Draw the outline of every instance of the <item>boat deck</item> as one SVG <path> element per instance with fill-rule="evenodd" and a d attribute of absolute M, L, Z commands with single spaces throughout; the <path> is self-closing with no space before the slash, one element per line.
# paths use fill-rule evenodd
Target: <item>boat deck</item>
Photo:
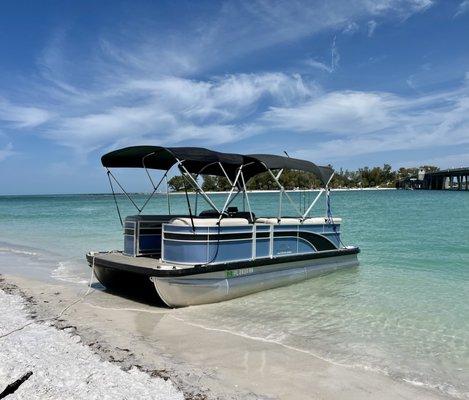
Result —
<path fill-rule="evenodd" d="M 350 255 L 359 253 L 359 248 L 355 247 L 344 248 L 305 254 L 268 258 L 221 263 L 191 265 L 171 264 L 165 262 L 158 258 L 144 257 L 134 257 L 125 255 L 121 252 L 91 252 L 86 255 L 87 260 L 90 266 L 94 265 L 96 267 L 125 271 L 148 276 L 163 277 L 169 277 L 191 275 L 217 271 L 230 270 L 249 267 L 255 267 L 280 263 L 284 263 L 333 257 Z"/>
<path fill-rule="evenodd" d="M 88 261 L 91 265 L 94 259 L 96 264 L 105 266 L 109 263 L 109 267 L 113 267 L 119 269 L 126 269 L 117 267 L 127 265 L 129 270 L 136 272 L 141 271 L 141 273 L 147 275 L 152 272 L 164 270 L 171 270 L 193 268 L 193 265 L 186 265 L 168 264 L 159 258 L 146 256 L 135 257 L 126 255 L 119 251 L 115 251 L 111 252 L 91 252 L 86 255 Z"/>

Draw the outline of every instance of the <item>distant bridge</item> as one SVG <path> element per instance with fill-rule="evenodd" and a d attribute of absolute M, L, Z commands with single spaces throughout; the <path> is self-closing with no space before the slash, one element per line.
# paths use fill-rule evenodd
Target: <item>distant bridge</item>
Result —
<path fill-rule="evenodd" d="M 469 191 L 469 167 L 464 168 L 459 168 L 442 170 L 434 172 L 426 172 L 422 170 L 419 171 L 418 176 L 407 177 L 396 182 L 396 188 L 401 189 L 411 189 L 434 190 L 462 190 Z"/>

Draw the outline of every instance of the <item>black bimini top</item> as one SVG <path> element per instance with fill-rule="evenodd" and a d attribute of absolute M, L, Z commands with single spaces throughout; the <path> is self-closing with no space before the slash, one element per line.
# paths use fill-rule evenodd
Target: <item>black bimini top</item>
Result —
<path fill-rule="evenodd" d="M 220 164 L 229 176 L 234 177 L 239 167 L 253 161 L 242 155 L 229 153 L 223 153 L 197 147 L 171 147 L 149 146 L 134 146 L 113 151 L 104 155 L 101 159 L 103 166 L 107 167 L 128 168 L 144 168 L 164 170 L 168 170 L 180 160 L 189 173 L 224 176 L 223 170 L 221 169 Z"/>
<path fill-rule="evenodd" d="M 324 185 L 328 182 L 333 173 L 332 168 L 328 167 L 318 166 L 311 162 L 277 155 L 259 154 L 245 155 L 219 152 L 197 147 L 172 147 L 150 146 L 132 146 L 113 151 L 102 156 L 101 160 L 104 167 L 111 168 L 144 168 L 164 170 L 168 170 L 179 161 L 190 173 L 210 175 L 224 176 L 223 169 L 229 177 L 234 178 L 240 166 L 244 166 L 243 174 L 247 180 L 260 173 L 270 170 L 283 169 L 298 170 L 312 173 L 319 177 Z"/>
<path fill-rule="evenodd" d="M 276 155 L 264 154 L 249 154 L 248 157 L 255 159 L 264 165 L 268 169 L 273 170 L 277 169 L 296 170 L 312 173 L 319 177 L 323 184 L 327 184 L 334 172 L 332 168 L 328 166 L 319 166 L 309 161 Z"/>

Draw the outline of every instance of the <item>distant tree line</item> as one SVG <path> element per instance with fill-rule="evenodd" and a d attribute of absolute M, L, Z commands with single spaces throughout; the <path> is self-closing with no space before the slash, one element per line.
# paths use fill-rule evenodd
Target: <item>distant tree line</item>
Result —
<path fill-rule="evenodd" d="M 418 168 L 401 168 L 395 172 L 390 165 L 385 163 L 382 167 L 364 167 L 354 171 L 339 169 L 331 180 L 330 187 L 335 188 L 359 188 L 382 187 L 394 187 L 397 180 L 404 179 L 418 174 L 419 168 L 423 168 L 428 172 L 438 171 L 440 169 L 435 166 L 422 166 Z M 314 174 L 298 171 L 284 171 L 279 180 L 286 190 L 299 189 L 316 189 L 322 186 L 320 181 Z M 231 186 L 225 177 L 206 175 L 198 179 L 202 184 L 203 191 L 225 191 L 230 190 Z M 266 172 L 258 175 L 254 177 L 247 182 L 247 186 L 248 190 L 275 190 L 279 188 L 270 174 Z M 171 191 L 183 191 L 186 185 L 188 190 L 193 190 L 190 184 L 181 176 L 174 176 L 167 182 Z"/>

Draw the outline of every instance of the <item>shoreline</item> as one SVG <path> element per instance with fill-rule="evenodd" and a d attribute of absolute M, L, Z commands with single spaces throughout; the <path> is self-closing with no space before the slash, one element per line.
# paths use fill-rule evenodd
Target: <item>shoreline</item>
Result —
<path fill-rule="evenodd" d="M 184 309 L 173 310 L 149 305 L 138 300 L 125 298 L 101 291 L 100 285 L 95 283 L 89 296 L 74 306 L 52 325 L 58 330 L 68 329 L 105 362 L 116 364 L 125 370 L 134 367 L 151 375 L 158 375 L 157 371 L 170 380 L 183 392 L 186 399 L 263 399 L 308 399 L 312 397 L 327 399 L 393 399 L 400 398 L 425 399 L 438 399 L 449 398 L 435 391 L 393 379 L 381 373 L 339 365 L 322 359 L 309 353 L 258 338 L 246 337 L 235 332 L 216 330 L 184 321 Z M 1 276 L 4 280 L 0 289 L 10 288 L 16 295 L 21 294 L 26 303 L 26 308 L 31 317 L 41 318 L 58 314 L 67 304 L 71 304 L 83 290 L 83 285 L 71 285 L 63 282 L 43 281 L 8 274 Z M 23 335 L 25 331 L 19 331 L 13 335 Z"/>
<path fill-rule="evenodd" d="M 41 197 L 82 196 L 114 196 L 109 192 L 104 193 L 61 193 L 17 194 L 0 194 L 0 198 L 29 197 Z M 367 191 L 375 191 L 398 190 L 393 187 L 388 188 L 384 187 L 383 188 L 377 187 L 367 187 L 363 188 L 330 188 L 331 192 Z M 318 188 L 314 189 L 308 189 L 286 190 L 284 191 L 289 193 L 302 192 L 319 192 L 322 188 Z M 248 190 L 247 193 L 279 193 L 279 190 Z M 228 194 L 230 191 L 207 191 L 206 194 Z M 151 192 L 128 192 L 128 194 L 135 195 L 149 195 Z M 180 195 L 185 193 L 182 191 L 178 192 L 169 192 L 169 195 Z M 167 192 L 156 192 L 155 195 L 167 195 Z M 116 196 L 125 196 L 123 193 L 116 193 Z M 188 192 L 192 194 L 196 192 Z"/>

